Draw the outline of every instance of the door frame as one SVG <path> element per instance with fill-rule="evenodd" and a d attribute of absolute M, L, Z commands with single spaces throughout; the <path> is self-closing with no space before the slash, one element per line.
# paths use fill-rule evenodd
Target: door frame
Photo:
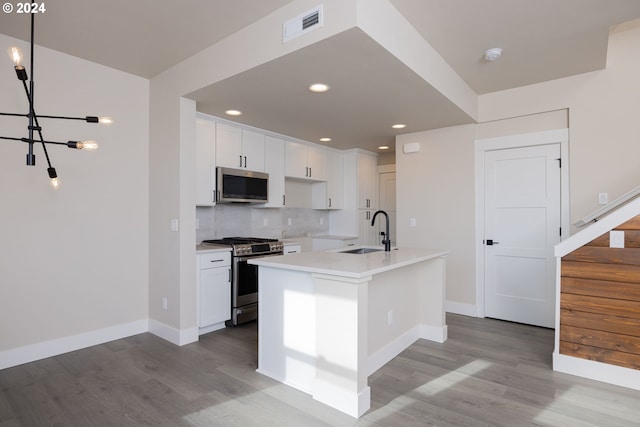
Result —
<path fill-rule="evenodd" d="M 475 202 L 476 210 L 475 214 L 476 264 L 476 317 L 485 318 L 485 263 L 483 239 L 484 239 L 485 206 L 484 202 L 485 192 L 484 180 L 485 172 L 484 156 L 487 151 L 555 144 L 560 144 L 561 168 L 560 187 L 560 204 L 562 235 L 560 241 L 569 237 L 571 232 L 570 215 L 569 182 L 569 129 L 560 129 L 555 130 L 475 140 Z"/>

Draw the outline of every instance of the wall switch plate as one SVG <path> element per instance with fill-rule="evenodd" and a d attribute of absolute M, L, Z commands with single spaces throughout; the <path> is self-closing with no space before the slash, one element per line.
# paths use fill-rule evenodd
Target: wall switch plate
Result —
<path fill-rule="evenodd" d="M 292 218 L 288 218 L 287 222 L 290 227 L 292 224 Z"/>
<path fill-rule="evenodd" d="M 609 237 L 610 243 L 609 247 L 614 248 L 624 248 L 625 246 L 625 238 L 624 231 L 618 230 L 612 230 Z"/>
<path fill-rule="evenodd" d="M 416 218 L 410 218 L 410 226 L 412 227 L 416 227 L 417 225 L 417 223 Z"/>
<path fill-rule="evenodd" d="M 167 297 L 162 297 L 162 309 L 166 311 L 168 308 L 168 301 Z"/>
<path fill-rule="evenodd" d="M 599 193 L 598 196 L 598 203 L 601 205 L 606 205 L 608 202 L 608 193 Z"/>
<path fill-rule="evenodd" d="M 170 223 L 171 231 L 176 232 L 179 230 L 179 224 L 178 219 L 171 219 Z"/>
<path fill-rule="evenodd" d="M 393 310 L 389 310 L 388 313 L 388 326 L 391 326 L 393 323 Z"/>

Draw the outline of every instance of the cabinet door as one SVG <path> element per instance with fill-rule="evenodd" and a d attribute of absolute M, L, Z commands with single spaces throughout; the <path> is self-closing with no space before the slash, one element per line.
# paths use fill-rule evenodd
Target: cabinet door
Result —
<path fill-rule="evenodd" d="M 285 150 L 285 176 L 287 177 L 304 179 L 308 178 L 307 154 L 307 146 L 303 144 L 290 141 L 286 141 Z"/>
<path fill-rule="evenodd" d="M 327 176 L 326 172 L 327 164 L 327 151 L 324 147 L 308 146 L 307 149 L 307 165 L 309 169 L 308 176 L 311 180 L 325 181 Z"/>
<path fill-rule="evenodd" d="M 371 226 L 371 222 L 374 211 L 362 209 L 358 210 L 359 216 L 359 223 L 358 244 L 369 246 L 377 246 L 381 245 L 382 236 L 378 236 L 378 227 Z M 379 216 L 375 221 L 384 220 L 384 218 Z"/>
<path fill-rule="evenodd" d="M 375 209 L 377 206 L 377 161 L 376 157 L 363 154 L 359 154 L 357 162 L 358 176 L 358 207 L 362 209 Z"/>
<path fill-rule="evenodd" d="M 284 175 L 285 161 L 284 142 L 283 140 L 267 136 L 265 139 L 265 170 L 269 175 L 269 202 L 262 206 L 267 207 L 284 207 L 285 203 L 285 182 Z"/>
<path fill-rule="evenodd" d="M 343 177 L 344 173 L 343 166 L 343 157 L 341 153 L 331 151 L 327 151 L 327 162 L 326 167 L 327 171 L 326 175 L 327 181 L 327 209 L 343 209 L 344 205 L 343 195 L 344 189 L 344 181 Z"/>
<path fill-rule="evenodd" d="M 210 206 L 214 205 L 213 198 L 213 193 L 215 185 L 215 121 L 200 118 L 196 118 L 196 205 L 201 206 Z"/>
<path fill-rule="evenodd" d="M 199 283 L 200 287 L 199 294 L 199 320 L 198 325 L 200 328 L 210 326 L 217 323 L 223 322 L 231 318 L 231 296 L 230 267 L 219 267 L 217 268 L 201 269 L 199 272 Z"/>
<path fill-rule="evenodd" d="M 217 123 L 216 128 L 216 165 L 219 166 L 240 169 L 244 163 L 242 156 L 242 129 L 237 127 L 222 123 Z"/>
<path fill-rule="evenodd" d="M 242 129 L 242 159 L 243 161 L 242 168 L 247 170 L 263 172 L 265 171 L 265 135 L 260 133 Z"/>

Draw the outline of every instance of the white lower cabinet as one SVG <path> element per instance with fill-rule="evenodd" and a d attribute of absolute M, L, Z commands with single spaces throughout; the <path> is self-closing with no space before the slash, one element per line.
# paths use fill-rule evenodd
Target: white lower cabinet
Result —
<path fill-rule="evenodd" d="M 375 211 L 373 210 L 358 209 L 359 219 L 359 234 L 358 232 L 359 240 L 358 242 L 360 245 L 373 246 L 381 245 L 382 237 L 378 235 L 378 228 L 371 225 L 372 218 Z M 385 221 L 384 216 L 377 216 L 376 221 Z"/>
<path fill-rule="evenodd" d="M 222 252 L 210 252 L 198 254 L 198 322 L 199 334 L 210 332 L 225 327 L 225 321 L 231 319 L 231 254 L 227 251 Z"/>

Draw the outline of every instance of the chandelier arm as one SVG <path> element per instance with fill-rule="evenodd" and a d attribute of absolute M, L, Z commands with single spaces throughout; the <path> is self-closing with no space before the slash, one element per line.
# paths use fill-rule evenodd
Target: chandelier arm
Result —
<path fill-rule="evenodd" d="M 24 113 L 4 113 L 0 112 L 0 116 L 5 116 L 22 117 L 28 117 L 28 114 Z"/>
<path fill-rule="evenodd" d="M 9 137 L 0 136 L 0 139 L 6 140 L 19 141 L 23 141 L 23 138 Z"/>

